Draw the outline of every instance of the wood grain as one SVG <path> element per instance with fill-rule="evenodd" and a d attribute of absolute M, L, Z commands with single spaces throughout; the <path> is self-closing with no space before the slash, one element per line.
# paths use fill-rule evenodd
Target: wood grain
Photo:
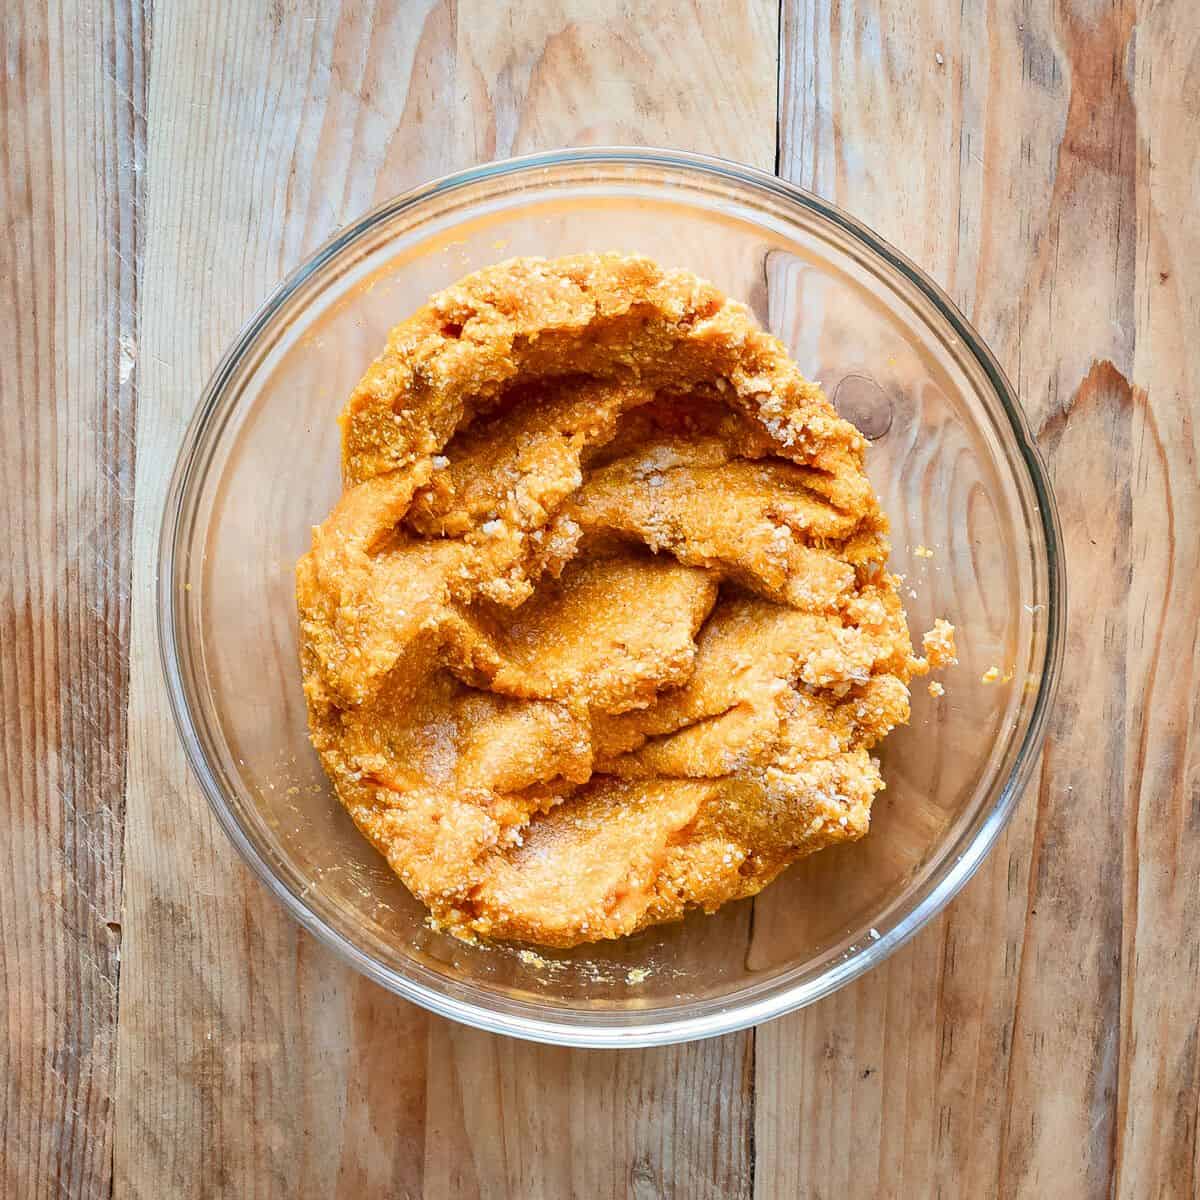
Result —
<path fill-rule="evenodd" d="M 750 1195 L 753 1125 L 753 1034 L 642 1054 L 618 1055 L 504 1044 L 470 1031 L 439 1025 L 433 1032 L 434 1059 L 454 1071 L 455 1087 L 430 1092 L 428 1119 L 438 1135 L 429 1142 L 427 1196 L 741 1197 Z M 586 3 L 531 5 L 522 10 L 478 1 L 459 5 L 459 73 L 470 94 L 475 153 L 488 158 L 572 144 L 625 142 L 674 145 L 739 157 L 769 169 L 774 152 L 777 9 L 763 0 L 727 5 L 665 5 L 648 21 L 622 6 Z M 732 80 L 724 105 L 710 102 Z"/>
<path fill-rule="evenodd" d="M 1127 73 L 1138 120 L 1135 175 L 1136 224 L 1133 383 L 1137 402 L 1132 415 L 1132 584 L 1128 601 L 1127 735 L 1123 812 L 1126 841 L 1122 945 L 1122 1017 L 1114 1152 L 1115 1194 L 1124 1197 L 1200 1194 L 1200 1044 L 1195 997 L 1200 989 L 1200 630 L 1200 410 L 1200 291 L 1188 266 L 1200 260 L 1200 235 L 1194 217 L 1200 158 L 1200 20 L 1178 5 L 1146 6 L 1137 28 L 1136 58 Z"/>
<path fill-rule="evenodd" d="M 0 1045 L 0 1196 L 106 1195 L 109 1190 L 121 933 L 121 863 L 134 446 L 133 433 L 144 153 L 145 13 L 139 4 L 10 8 L 0 29 L 0 119 L 0 209 L 4 217 L 0 246 L 0 413 L 0 526 L 6 543 L 0 555 L 0 765 L 5 828 L 0 838 L 0 1000 L 5 1030 Z"/>
<path fill-rule="evenodd" d="M 276 1195 L 303 1180 L 303 1194 L 551 1195 L 564 1194 L 744 1195 L 750 1183 L 752 1035 L 623 1059 L 505 1044 L 444 1024 L 379 993 L 313 946 L 239 864 L 188 779 L 158 677 L 151 596 L 138 594 L 133 612 L 125 950 L 114 1174 L 123 1193 L 138 1196 L 158 1193 Z M 774 150 L 776 35 L 774 5 L 681 8 L 647 24 L 614 7 L 537 5 L 517 19 L 497 6 L 461 3 L 375 10 L 313 19 L 301 8 L 217 22 L 200 11 L 175 9 L 159 14 L 154 36 L 142 370 L 157 403 L 140 416 L 135 568 L 139 579 L 154 571 L 156 518 L 182 427 L 223 345 L 270 286 L 318 240 L 374 200 L 481 157 L 612 137 L 705 146 L 770 165 Z M 708 98 L 720 82 L 714 46 L 733 48 L 741 77 L 736 104 L 714 109 Z M 715 1117 L 692 1111 L 696 1092 L 709 1094 Z"/>
<path fill-rule="evenodd" d="M 1197 152 L 1196 24 L 1171 6 L 1147 6 L 1136 36 L 1134 5 L 1008 4 L 990 8 L 810 2 L 785 4 L 780 170 L 844 204 L 924 264 L 955 297 L 1004 361 L 1037 431 L 1060 497 L 1072 593 L 1066 671 L 1039 778 L 1006 836 L 963 896 L 904 952 L 830 1002 L 759 1031 L 757 1175 L 760 1195 L 1192 1195 L 1196 1187 L 1197 1048 L 1194 1017 L 1199 965 L 1189 924 L 1196 911 L 1196 599 L 1174 579 L 1196 577 L 1195 367 L 1183 340 L 1196 330 L 1196 300 L 1175 277 L 1194 250 L 1185 240 Z M 1174 87 L 1162 92 L 1150 79 L 1166 62 Z M 1165 121 L 1166 109 L 1183 104 L 1191 120 Z"/>
<path fill-rule="evenodd" d="M 528 1045 L 436 1022 L 431 1040 L 430 1121 L 425 1184 L 427 1196 L 636 1198 L 749 1196 L 752 1177 L 752 1042 L 746 1035 L 642 1052 L 586 1052 Z"/>
<path fill-rule="evenodd" d="M 389 1000 L 309 941 L 247 872 L 211 819 L 186 769 L 159 676 L 152 591 L 138 589 L 133 606 L 125 893 L 126 914 L 113 1175 L 122 1196 L 310 1195 L 420 1194 L 423 1140 L 426 1016 Z M 149 105 L 147 224 L 141 350 L 142 388 L 156 400 L 139 412 L 134 562 L 137 579 L 154 578 L 157 523 L 182 430 L 224 345 L 278 279 L 334 227 L 371 203 L 379 186 L 396 191 L 452 166 L 453 134 L 421 118 L 431 96 L 441 95 L 453 55 L 452 22 L 444 5 L 348 7 L 311 16 L 306 6 L 166 6 L 156 14 Z"/>

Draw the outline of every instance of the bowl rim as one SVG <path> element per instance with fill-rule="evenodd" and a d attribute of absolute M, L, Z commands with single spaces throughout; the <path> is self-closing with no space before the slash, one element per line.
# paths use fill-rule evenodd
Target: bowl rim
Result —
<path fill-rule="evenodd" d="M 190 766 L 216 818 L 249 867 L 300 924 L 340 958 L 383 987 L 435 1013 L 477 1028 L 542 1043 L 583 1047 L 641 1047 L 684 1042 L 739 1031 L 809 1005 L 854 980 L 899 949 L 948 904 L 974 874 L 1009 821 L 1032 773 L 1058 686 L 1064 651 L 1066 592 L 1063 543 L 1058 513 L 1045 466 L 1013 387 L 991 351 L 948 295 L 909 259 L 853 216 L 813 193 L 760 169 L 716 156 L 652 147 L 601 146 L 561 149 L 498 160 L 449 174 L 403 192 L 338 230 L 280 283 L 247 321 L 212 373 L 186 431 L 168 484 L 158 543 L 157 622 L 160 661 L 173 718 Z M 813 212 L 839 228 L 912 285 L 933 305 L 981 368 L 1008 421 L 1036 501 L 1046 559 L 1046 632 L 1040 685 L 1010 773 L 982 824 L 955 860 L 944 863 L 919 886 L 912 907 L 878 938 L 824 969 L 816 979 L 783 985 L 758 999 L 715 1006 L 712 1011 L 633 1025 L 586 1024 L 563 1018 L 564 1010 L 551 1010 L 543 1017 L 502 1011 L 437 991 L 378 962 L 318 915 L 277 873 L 248 837 L 211 768 L 195 728 L 182 671 L 174 581 L 178 532 L 203 436 L 220 407 L 230 377 L 275 316 L 305 282 L 380 223 L 433 198 L 488 180 L 558 167 L 583 165 L 655 167 L 710 176 Z"/>

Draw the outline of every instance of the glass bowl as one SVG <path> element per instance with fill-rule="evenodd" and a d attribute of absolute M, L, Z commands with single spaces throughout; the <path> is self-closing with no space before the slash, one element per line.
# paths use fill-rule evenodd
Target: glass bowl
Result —
<path fill-rule="evenodd" d="M 944 906 L 976 869 L 1016 805 L 1037 753 L 1062 654 L 1062 554 L 1052 494 L 1016 398 L 995 360 L 944 294 L 901 255 L 843 212 L 771 176 L 720 160 L 655 150 L 591 149 L 532 156 L 469 170 L 398 197 L 339 233 L 292 275 L 253 317 L 218 367 L 187 433 L 169 491 L 160 543 L 159 634 L 171 703 L 190 761 L 221 824 L 252 868 L 307 929 L 376 982 L 436 1012 L 493 1031 L 549 1042 L 590 1046 L 647 1045 L 709 1036 L 751 1025 L 817 1000 L 884 959 Z M 946 674 L 942 699 L 915 685 L 911 724 L 889 736 L 881 751 L 885 780 L 866 839 L 800 861 L 757 898 L 625 939 L 563 951 L 466 944 L 438 931 L 337 804 L 308 740 L 298 664 L 293 565 L 340 493 L 337 412 L 392 327 L 438 289 L 482 265 L 517 255 L 553 256 L 585 250 L 627 250 L 690 269 L 746 303 L 871 440 L 867 469 L 893 522 L 893 554 L 915 635 L 943 615 L 957 625 L 960 665 Z"/>

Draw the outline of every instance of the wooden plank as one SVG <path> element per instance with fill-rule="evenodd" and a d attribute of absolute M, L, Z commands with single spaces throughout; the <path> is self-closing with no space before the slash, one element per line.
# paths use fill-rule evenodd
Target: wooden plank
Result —
<path fill-rule="evenodd" d="M 349 971 L 303 934 L 241 865 L 189 777 L 160 682 L 152 590 L 138 588 L 133 608 L 124 970 L 120 1000 L 120 1060 L 114 1171 L 119 1195 L 415 1195 L 421 1192 L 427 1018 Z M 394 3 L 312 11 L 308 5 L 159 6 L 154 30 L 147 167 L 149 186 L 140 358 L 145 392 L 155 399 L 139 413 L 135 578 L 154 578 L 157 531 L 167 479 L 184 425 L 221 350 L 278 279 L 335 228 L 376 200 L 455 166 L 454 127 L 427 119 L 445 96 L 454 53 L 451 7 Z"/>
<path fill-rule="evenodd" d="M 591 1200 L 673 1197 L 727 1198 L 750 1195 L 753 1065 L 748 1034 L 647 1051 L 579 1051 L 530 1045 L 436 1022 L 432 1039 L 428 1134 L 425 1183 L 427 1197 L 585 1197 Z"/>
<path fill-rule="evenodd" d="M 778 25 L 777 5 L 763 0 L 723 0 L 719 3 L 662 0 L 646 10 L 614 0 L 542 0 L 517 7 L 480 0 L 461 0 L 457 8 L 459 90 L 469 101 L 474 131 L 472 150 L 477 158 L 488 159 L 571 145 L 660 145 L 732 157 L 770 170 L 775 154 Z"/>
<path fill-rule="evenodd" d="M 0 908 L 4 922 L 0 969 L 4 1035 L 0 1042 L 0 1195 L 27 1197 L 109 1194 L 121 928 L 120 898 L 130 585 L 138 280 L 141 251 L 145 91 L 145 13 L 136 3 L 12 7 L 0 28 L 0 210 L 0 324 L 5 336 L 0 372 L 4 434 L 0 442 L 0 526 L 6 543 L 0 557 L 0 762 L 4 833 L 0 838 Z"/>
<path fill-rule="evenodd" d="M 115 1171 L 127 1194 L 275 1194 L 299 1176 L 314 1194 L 553 1194 L 566 1178 L 586 1194 L 742 1195 L 750 1183 L 752 1037 L 622 1057 L 553 1051 L 490 1039 L 432 1019 L 347 973 L 289 922 L 235 860 L 187 777 L 159 684 L 150 596 L 137 596 L 133 617 L 125 971 L 121 997 L 121 1068 Z M 718 8 L 679 7 L 650 22 L 618 7 L 538 5 L 519 15 L 484 4 L 433 5 L 415 21 L 412 6 L 316 20 L 296 11 L 238 12 L 222 22 L 180 8 L 160 13 L 154 41 L 143 369 L 157 402 L 139 421 L 136 571 L 153 571 L 155 525 L 178 435 L 211 366 L 245 314 L 321 235 L 381 196 L 477 158 L 585 140 L 666 141 L 771 163 L 774 150 L 776 7 L 757 0 Z M 710 1097 L 704 1114 L 692 1108 L 697 1094 Z"/>
<path fill-rule="evenodd" d="M 439 1024 L 431 1044 L 431 1059 L 440 1065 L 429 1094 L 427 1196 L 739 1197 L 749 1194 L 752 1175 L 752 1033 L 695 1045 L 621 1054 L 555 1050 L 514 1043 Z M 727 155 L 771 169 L 775 146 L 777 9 L 765 0 L 709 5 L 663 4 L 650 16 L 616 3 L 540 3 L 519 8 L 472 0 L 458 4 L 458 74 L 471 99 L 474 153 L 488 158 L 566 145 L 616 142 L 669 145 Z"/>
<path fill-rule="evenodd" d="M 1195 1196 L 1200 1192 L 1200 1043 L 1195 996 L 1200 993 L 1200 595 L 1200 346 L 1200 293 L 1192 266 L 1200 260 L 1200 236 L 1194 216 L 1200 167 L 1200 21 L 1184 6 L 1145 4 L 1136 30 L 1136 56 L 1126 69 L 1139 124 L 1136 146 L 1136 262 L 1132 498 L 1131 586 L 1129 599 L 1128 740 L 1125 779 L 1126 860 L 1122 954 L 1122 1017 L 1117 1101 L 1114 1194 L 1123 1197 Z"/>
<path fill-rule="evenodd" d="M 1197 295 L 1180 270 L 1196 251 L 1187 241 L 1200 99 L 1185 83 L 1197 59 L 1195 22 L 1150 5 L 1135 39 L 1133 7 L 1011 2 L 986 10 L 947 2 L 915 7 L 792 0 L 784 6 L 781 170 L 844 204 L 917 259 L 954 294 L 1004 362 L 1025 403 L 1050 464 L 1063 514 L 1073 594 L 1064 682 L 1038 784 L 979 876 L 947 913 L 881 969 L 823 1005 L 759 1031 L 757 1189 L 762 1196 L 849 1194 L 916 1195 L 1189 1195 L 1195 1190 L 1197 1050 L 1192 997 L 1196 990 L 1196 809 L 1196 454 L 1194 360 L 1185 365 L 1188 329 L 1195 340 Z"/>

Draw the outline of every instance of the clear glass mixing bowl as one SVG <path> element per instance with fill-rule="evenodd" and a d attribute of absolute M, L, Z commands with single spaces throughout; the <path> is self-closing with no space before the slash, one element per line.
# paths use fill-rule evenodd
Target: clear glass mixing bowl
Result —
<path fill-rule="evenodd" d="M 944 906 L 975 870 L 1010 815 L 1033 763 L 1058 674 L 1063 628 L 1062 554 L 1053 499 L 1017 400 L 995 360 L 944 294 L 902 256 L 846 214 L 772 177 L 728 162 L 655 150 L 595 149 L 534 156 L 466 171 L 386 203 L 333 238 L 269 298 L 221 361 L 188 431 L 168 495 L 160 546 L 159 613 L 162 654 L 172 705 L 191 763 L 219 820 L 247 861 L 303 925 L 371 978 L 438 1013 L 487 1029 L 543 1041 L 582 1045 L 644 1045 L 702 1037 L 741 1028 L 813 1002 L 884 959 Z M 960 666 L 946 674 L 944 699 L 915 686 L 911 725 L 892 734 L 881 750 L 887 787 L 877 800 L 869 837 L 800 862 L 757 898 L 618 941 L 561 952 L 465 944 L 426 926 L 425 915 L 336 803 L 308 740 L 298 666 L 292 567 L 339 494 L 337 411 L 391 328 L 435 291 L 473 269 L 516 254 L 552 256 L 584 250 L 632 250 L 692 270 L 748 304 L 871 441 L 868 469 L 893 523 L 893 568 L 900 573 L 914 634 L 942 615 L 957 624 Z"/>

